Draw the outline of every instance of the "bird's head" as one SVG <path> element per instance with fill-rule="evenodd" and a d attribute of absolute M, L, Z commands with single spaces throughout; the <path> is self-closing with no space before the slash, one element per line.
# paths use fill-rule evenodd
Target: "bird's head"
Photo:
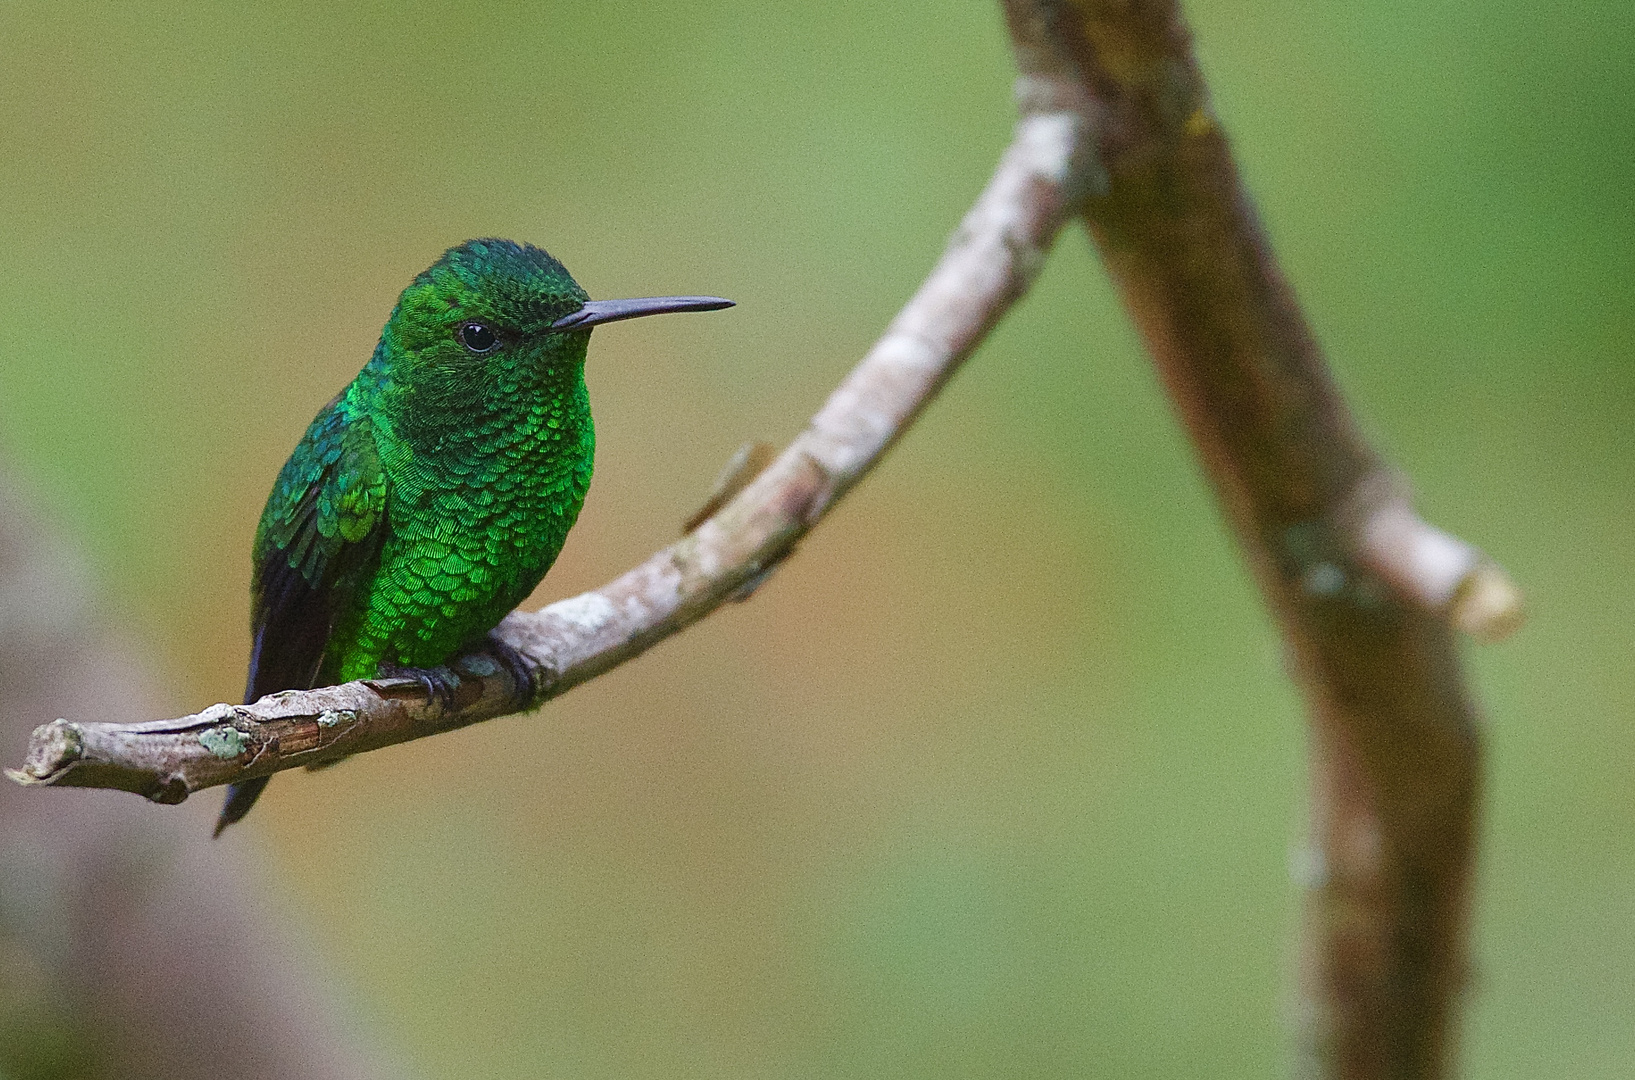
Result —
<path fill-rule="evenodd" d="M 476 239 L 451 248 L 404 290 L 383 331 L 382 347 L 389 356 L 429 382 L 470 385 L 531 371 L 541 373 L 582 364 L 590 329 L 602 323 L 668 312 L 712 310 L 733 306 L 722 298 L 686 296 L 592 301 L 559 261 L 540 248 L 498 239 Z"/>

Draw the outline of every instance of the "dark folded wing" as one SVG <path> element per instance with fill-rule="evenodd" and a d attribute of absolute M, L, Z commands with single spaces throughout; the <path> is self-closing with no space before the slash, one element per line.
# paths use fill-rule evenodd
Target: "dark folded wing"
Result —
<path fill-rule="evenodd" d="M 278 477 L 256 532 L 252 589 L 252 647 L 245 699 L 247 703 L 281 690 L 310 688 L 316 680 L 340 608 L 378 553 L 383 538 L 388 482 L 377 452 L 372 426 L 367 417 L 350 415 L 339 398 L 320 413 Z"/>
<path fill-rule="evenodd" d="M 253 553 L 252 604 L 252 645 L 245 698 L 247 704 L 276 691 L 311 688 L 316 682 L 337 616 L 378 554 L 383 536 L 388 485 L 368 418 L 350 415 L 339 397 L 317 416 L 279 475 L 258 526 Z M 230 786 L 215 831 L 216 835 L 248 813 L 271 777 L 259 777 Z"/>

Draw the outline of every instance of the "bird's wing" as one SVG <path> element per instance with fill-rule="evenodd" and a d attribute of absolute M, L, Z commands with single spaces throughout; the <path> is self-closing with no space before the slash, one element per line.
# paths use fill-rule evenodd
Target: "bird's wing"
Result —
<path fill-rule="evenodd" d="M 258 526 L 253 551 L 252 604 L 252 644 L 245 700 L 248 704 L 276 691 L 310 688 L 317 679 L 337 616 L 361 573 L 380 552 L 389 487 L 368 416 L 350 414 L 340 396 L 319 413 L 278 476 Z M 271 778 L 261 776 L 230 785 L 215 830 L 216 835 L 248 813 Z"/>
<path fill-rule="evenodd" d="M 377 451 L 373 427 L 367 416 L 350 414 L 339 397 L 319 414 L 279 475 L 258 526 L 253 552 L 252 641 L 246 703 L 280 690 L 310 688 L 316 679 L 339 609 L 360 572 L 378 554 L 383 537 L 389 482 Z"/>

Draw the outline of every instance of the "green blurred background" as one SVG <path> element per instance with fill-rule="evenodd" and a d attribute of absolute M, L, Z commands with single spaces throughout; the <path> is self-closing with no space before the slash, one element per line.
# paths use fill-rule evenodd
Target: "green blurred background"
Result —
<path fill-rule="evenodd" d="M 1296 899 L 1287 868 L 1302 825 L 1304 725 L 1272 629 L 1085 236 L 1069 229 L 1035 289 L 881 468 L 757 597 L 543 710 L 281 780 L 233 842 L 264 853 L 268 893 L 326 960 L 363 1024 L 419 1077 L 1261 1077 L 1285 1069 Z M 76 4 L 0 2 L 0 448 L 91 556 L 113 613 L 162 663 L 175 711 L 236 697 L 243 680 L 249 535 L 272 477 L 313 413 L 365 360 L 397 291 L 447 245 L 495 234 L 547 245 L 595 296 L 712 291 L 740 301 L 733 313 L 617 326 L 595 335 L 589 377 L 601 435 L 597 484 L 540 602 L 600 583 L 670 538 L 741 440 L 789 438 L 917 284 L 1008 140 L 1012 65 L 993 3 L 215 4 Z M 1471 1077 L 1625 1077 L 1635 1065 L 1635 543 L 1635 9 L 1625 0 L 1325 4 L 1207 0 L 1189 5 L 1215 98 L 1288 271 L 1366 426 L 1415 480 L 1426 516 L 1486 547 L 1528 591 L 1533 621 L 1512 642 L 1470 653 L 1491 740 L 1466 1056 Z M 174 812 L 210 817 L 214 796 Z"/>

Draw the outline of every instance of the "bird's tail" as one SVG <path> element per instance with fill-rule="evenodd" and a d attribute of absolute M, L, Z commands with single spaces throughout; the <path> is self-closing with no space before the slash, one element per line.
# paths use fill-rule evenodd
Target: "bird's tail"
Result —
<path fill-rule="evenodd" d="M 218 819 L 213 836 L 219 837 L 226 828 L 242 819 L 251 809 L 272 777 L 262 776 L 228 786 L 226 798 Z"/>

